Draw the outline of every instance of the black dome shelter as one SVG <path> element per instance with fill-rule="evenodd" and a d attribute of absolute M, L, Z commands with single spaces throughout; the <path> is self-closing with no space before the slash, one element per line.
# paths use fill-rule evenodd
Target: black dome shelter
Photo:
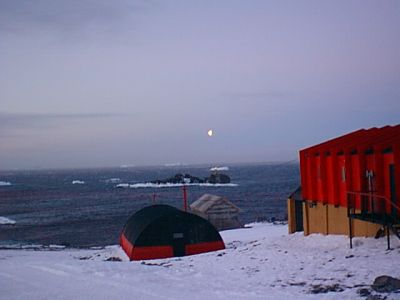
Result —
<path fill-rule="evenodd" d="M 122 231 L 120 238 L 120 245 L 131 260 L 138 260 L 164 258 L 178 256 L 190 255 L 225 249 L 224 242 L 216 229 L 205 219 L 193 214 L 182 211 L 174 207 L 166 205 L 153 205 L 144 208 L 135 213 L 129 218 Z"/>

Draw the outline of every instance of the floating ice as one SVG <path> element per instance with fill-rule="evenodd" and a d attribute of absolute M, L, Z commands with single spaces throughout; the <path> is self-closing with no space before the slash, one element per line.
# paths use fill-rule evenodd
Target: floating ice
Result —
<path fill-rule="evenodd" d="M 209 170 L 212 171 L 228 171 L 229 169 L 229 167 L 225 166 L 221 167 L 213 167 Z"/>
<path fill-rule="evenodd" d="M 222 184 L 202 183 L 189 183 L 185 184 L 181 183 L 163 183 L 159 184 L 155 183 L 136 183 L 134 184 L 122 183 L 115 186 L 118 188 L 170 188 L 186 186 L 190 186 L 211 187 L 235 187 L 239 185 L 237 184 L 232 183 Z"/>
<path fill-rule="evenodd" d="M 32 250 L 53 251 L 62 250 L 66 249 L 66 245 L 57 245 L 53 244 L 49 245 L 35 244 L 29 244 L 19 243 L 5 244 L 1 243 L 0 246 L 0 250 Z"/>
<path fill-rule="evenodd" d="M 52 244 L 48 246 L 49 249 L 54 250 L 61 250 L 66 248 L 66 246 L 64 245 L 58 245 Z"/>
<path fill-rule="evenodd" d="M 105 180 L 105 182 L 110 183 L 117 183 L 121 181 L 121 179 L 119 178 L 112 178 Z"/>
<path fill-rule="evenodd" d="M 183 164 L 179 162 L 175 162 L 177 163 L 167 163 L 163 165 L 166 167 L 176 167 L 183 166 Z"/>
<path fill-rule="evenodd" d="M 13 220 L 5 217 L 0 216 L 0 225 L 12 225 L 16 223 L 17 222 Z"/>
<path fill-rule="evenodd" d="M 131 168 L 135 166 L 132 164 L 124 164 L 119 167 L 121 168 Z"/>
<path fill-rule="evenodd" d="M 115 186 L 118 188 L 129 188 L 130 184 L 126 183 L 122 183 Z"/>
<path fill-rule="evenodd" d="M 10 182 L 2 181 L 0 181 L 0 186 L 9 186 L 12 184 Z"/>
<path fill-rule="evenodd" d="M 85 182 L 80 180 L 74 180 L 73 179 L 72 184 L 85 184 Z"/>

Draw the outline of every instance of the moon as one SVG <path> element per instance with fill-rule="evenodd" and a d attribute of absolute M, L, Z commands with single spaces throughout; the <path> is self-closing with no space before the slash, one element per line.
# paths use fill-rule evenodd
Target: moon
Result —
<path fill-rule="evenodd" d="M 209 137 L 212 137 L 213 135 L 213 130 L 211 129 L 209 129 L 207 133 Z"/>

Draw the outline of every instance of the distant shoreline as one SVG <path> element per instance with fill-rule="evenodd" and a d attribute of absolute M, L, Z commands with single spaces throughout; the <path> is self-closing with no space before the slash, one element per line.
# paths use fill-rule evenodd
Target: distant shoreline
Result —
<path fill-rule="evenodd" d="M 169 169 L 201 168 L 205 167 L 209 168 L 217 166 L 228 166 L 232 167 L 239 166 L 239 167 L 244 166 L 272 165 L 294 165 L 299 164 L 299 160 L 289 160 L 285 161 L 271 161 L 249 162 L 236 162 L 228 163 L 230 162 L 212 163 L 214 162 L 209 163 L 181 164 L 171 164 L 143 165 L 114 166 L 94 167 L 69 167 L 29 168 L 24 168 L 0 169 L 0 173 L 19 172 L 27 172 L 56 171 L 69 171 L 73 170 L 77 171 L 82 170 L 102 170 L 125 169 L 158 169 L 162 168 Z"/>

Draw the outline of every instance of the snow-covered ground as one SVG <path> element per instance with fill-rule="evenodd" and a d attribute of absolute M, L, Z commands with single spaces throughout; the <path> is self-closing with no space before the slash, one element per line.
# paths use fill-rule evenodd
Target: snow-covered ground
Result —
<path fill-rule="evenodd" d="M 392 250 L 386 251 L 386 239 L 354 238 L 354 249 L 349 249 L 348 237 L 313 235 L 305 237 L 301 234 L 287 235 L 287 225 L 263 224 L 252 224 L 252 228 L 226 231 L 221 233 L 228 249 L 221 251 L 186 257 L 138 262 L 130 262 L 118 245 L 96 250 L 57 249 L 53 246 L 53 251 L 15 250 L 0 250 L 0 299 L 169 299 L 173 300 L 186 299 L 194 300 L 233 299 L 362 299 L 356 292 L 361 288 L 368 288 L 376 277 L 382 274 L 400 277 L 399 259 L 400 255 L 400 241 L 392 237 Z M 320 290 L 327 286 L 335 287 L 337 292 L 313 294 L 312 290 Z M 387 299 L 400 299 L 400 294 L 389 294 Z"/>

